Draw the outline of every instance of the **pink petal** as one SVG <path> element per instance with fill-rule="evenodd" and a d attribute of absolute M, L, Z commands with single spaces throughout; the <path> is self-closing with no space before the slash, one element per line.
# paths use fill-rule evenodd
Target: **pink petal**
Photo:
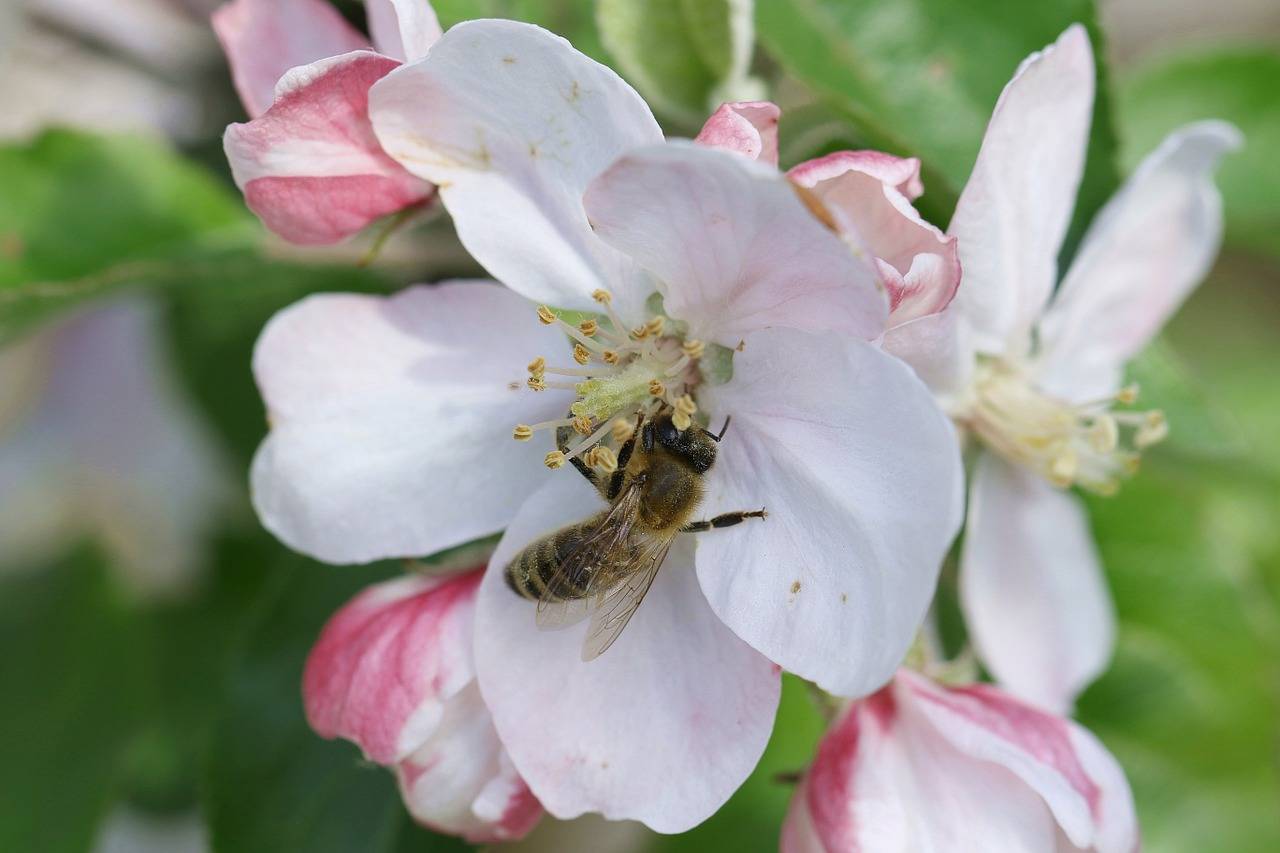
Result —
<path fill-rule="evenodd" d="M 273 104 L 276 84 L 289 69 L 341 54 L 368 48 L 370 43 L 342 17 L 328 0 L 232 0 L 213 12 L 212 23 L 229 61 L 235 86 L 250 117 L 255 119 Z"/>
<path fill-rule="evenodd" d="M 872 176 L 884 184 L 895 189 L 909 200 L 914 200 L 923 194 L 924 188 L 920 176 L 921 163 L 918 158 L 901 158 L 876 150 L 859 150 L 855 151 L 840 151 L 801 163 L 789 170 L 788 177 L 805 186 L 813 186 L 825 181 L 837 178 L 851 170 Z"/>
<path fill-rule="evenodd" d="M 325 738 L 343 737 L 356 743 L 371 761 L 396 766 L 406 803 L 416 819 L 434 828 L 480 842 L 518 838 L 528 832 L 541 815 L 541 809 L 509 764 L 475 684 L 472 657 L 472 630 L 475 599 L 483 569 L 448 577 L 410 576 L 373 586 L 344 606 L 330 619 L 308 659 L 302 687 L 309 723 Z"/>
<path fill-rule="evenodd" d="M 533 604 L 516 596 L 505 583 L 502 569 L 527 543 L 567 523 L 584 520 L 604 506 L 597 493 L 570 469 L 564 469 L 526 503 L 508 528 L 479 592 L 476 628 L 476 660 L 481 689 L 514 764 L 546 809 L 561 819 L 596 810 L 609 819 L 636 819 L 661 832 L 682 832 L 710 817 L 730 796 L 755 767 L 770 734 L 781 684 L 778 669 L 731 633 L 706 606 L 693 573 L 691 541 L 676 541 L 648 594 L 617 642 L 601 656 L 585 664 L 580 658 L 587 622 L 557 631 L 538 631 Z"/>
<path fill-rule="evenodd" d="M 890 296 L 891 310 L 888 325 L 892 328 L 944 309 L 955 295 L 961 273 L 955 238 L 946 237 L 941 231 L 923 220 L 897 185 L 918 183 L 918 160 L 902 160 L 874 152 L 841 152 L 797 166 L 787 174 L 790 179 L 812 191 L 834 218 L 844 236 L 876 257 Z"/>
<path fill-rule="evenodd" d="M 308 245 L 333 243 L 354 234 L 374 220 L 429 199 L 434 188 L 411 175 L 383 152 L 375 137 L 368 116 L 369 86 L 397 66 L 396 61 L 367 52 L 355 52 L 292 70 L 281 82 L 278 99 L 264 115 L 248 123 L 228 126 L 224 142 L 235 180 L 244 192 L 247 203 L 268 228 L 291 242 Z"/>
<path fill-rule="evenodd" d="M 631 260 L 603 243 L 591 230 L 582 206 L 582 194 L 592 179 L 628 149 L 661 141 L 662 133 L 643 100 L 612 71 L 573 49 L 566 41 L 538 27 L 511 21 L 479 20 L 455 25 L 434 45 L 424 60 L 396 71 L 373 89 L 371 109 L 378 136 L 389 153 L 420 177 L 438 184 L 463 244 L 493 276 L 527 298 L 560 307 L 593 310 L 592 291 L 607 287 L 627 322 L 641 322 L 653 285 Z"/>
<path fill-rule="evenodd" d="M 1222 234 L 1222 199 L 1211 178 L 1222 156 L 1243 143 L 1239 131 L 1224 122 L 1210 121 L 1190 125 L 1174 132 L 1145 160 L 1095 219 L 1040 328 L 1042 357 L 1040 381 L 1049 391 L 1073 400 L 1087 400 L 1113 393 L 1120 383 L 1124 363 L 1142 349 L 1205 276 L 1216 257 Z"/>
<path fill-rule="evenodd" d="M 384 55 L 405 63 L 415 62 L 425 56 L 428 49 L 440 38 L 442 31 L 436 15 L 429 0 L 366 0 L 366 10 L 370 32 L 376 49 Z"/>
<path fill-rule="evenodd" d="M 1094 92 L 1094 60 L 1085 29 L 1077 24 L 1068 28 L 1055 44 L 1025 60 L 998 100 L 972 173 L 958 203 L 948 233 L 958 238 L 965 281 L 955 300 L 980 352 L 1024 356 L 1030 344 L 1031 330 L 1056 283 L 1056 259 L 1069 223 L 1084 163 Z"/>
<path fill-rule="evenodd" d="M 273 428 L 254 458 L 251 493 L 262 524 L 293 548 L 330 562 L 363 562 L 393 556 L 422 556 L 501 530 L 524 500 L 549 476 L 537 451 L 510 437 L 514 425 L 563 417 L 570 401 L 560 392 L 533 393 L 523 388 L 525 366 L 534 356 L 567 352 L 564 335 L 537 322 L 530 305 L 509 290 L 477 281 L 413 288 L 392 297 L 330 294 L 311 297 L 277 314 L 264 330 L 255 351 L 254 370 Z"/>
<path fill-rule="evenodd" d="M 774 328 L 748 337 L 733 361 L 733 377 L 729 384 L 705 387 L 699 401 L 714 425 L 732 414 L 732 426 L 719 446 L 717 462 L 706 477 L 707 496 L 700 511 L 708 518 L 725 511 L 767 508 L 768 518 L 698 535 L 697 576 L 711 608 L 737 634 L 777 664 L 839 695 L 864 695 L 888 681 L 914 639 L 934 591 L 938 570 L 962 519 L 963 472 L 954 431 L 929 392 L 904 364 L 869 344 L 832 334 L 818 335 Z"/>
<path fill-rule="evenodd" d="M 1087 519 L 1078 498 L 1047 483 L 1043 478 L 984 452 L 972 477 L 968 522 L 961 560 L 961 600 L 972 642 L 987 667 L 1008 691 L 1058 713 L 1069 711 L 1077 694 L 1106 668 L 1114 645 L 1115 616 Z"/>
<path fill-rule="evenodd" d="M 584 204 L 596 233 L 608 244 L 629 255 L 654 275 L 668 314 L 689 324 L 691 336 L 732 346 L 752 331 L 773 326 L 813 330 L 835 330 L 869 340 L 881 336 L 888 307 L 876 271 L 869 262 L 858 258 L 800 202 L 791 185 L 775 170 L 723 152 L 688 143 L 669 143 L 635 151 L 620 159 L 587 188 Z"/>
<path fill-rule="evenodd" d="M 778 164 L 778 124 L 781 110 L 774 104 L 766 101 L 745 101 L 722 104 L 706 122 L 694 141 L 705 146 L 737 152 L 752 160 L 758 160 L 773 166 Z"/>

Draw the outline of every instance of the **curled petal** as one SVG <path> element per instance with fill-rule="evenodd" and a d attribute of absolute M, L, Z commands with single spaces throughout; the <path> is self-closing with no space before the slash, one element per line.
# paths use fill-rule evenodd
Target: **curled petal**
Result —
<path fill-rule="evenodd" d="M 387 151 L 419 177 L 437 183 L 463 243 L 496 279 L 531 299 L 564 308 L 593 309 L 592 291 L 607 287 L 626 320 L 642 319 L 644 301 L 654 289 L 632 261 L 604 244 L 591 231 L 580 199 L 589 182 L 619 156 L 634 147 L 661 141 L 662 133 L 642 99 L 612 71 L 574 50 L 566 41 L 535 26 L 509 21 L 467 21 L 448 30 L 423 60 L 394 72 L 374 88 L 371 110 L 378 136 Z"/>
<path fill-rule="evenodd" d="M 1015 694 L 1058 713 L 1068 713 L 1077 694 L 1105 669 L 1113 650 L 1116 620 L 1084 509 L 1076 497 L 1052 486 L 1041 477 L 985 452 L 978 461 L 971 485 L 969 515 L 961 560 L 960 593 L 969 633 L 979 655 L 1003 686 Z"/>
<path fill-rule="evenodd" d="M 1040 326 L 1042 361 L 1040 381 L 1049 391 L 1077 401 L 1113 394 L 1120 381 L 1124 363 L 1139 352 L 1209 271 L 1222 237 L 1222 198 L 1211 178 L 1222 156 L 1242 144 L 1240 132 L 1224 122 L 1206 120 L 1177 130 L 1149 155 L 1095 219 Z"/>
<path fill-rule="evenodd" d="M 773 166 L 778 165 L 778 126 L 780 111 L 776 105 L 767 101 L 743 101 L 722 104 L 706 122 L 693 141 L 706 146 L 737 152 L 752 160 L 757 160 Z"/>
<path fill-rule="evenodd" d="M 856 257 L 798 198 L 793 188 L 776 170 L 691 143 L 669 143 L 636 151 L 621 158 L 588 188 L 584 203 L 596 232 L 605 242 L 630 255 L 654 275 L 665 298 L 665 311 L 689 324 L 690 335 L 731 346 L 755 330 L 776 326 L 813 330 L 835 330 L 869 340 L 882 335 L 888 305 L 871 262 Z"/>
<path fill-rule="evenodd" d="M 955 300 L 979 350 L 998 355 L 1009 351 L 1015 356 L 1024 355 L 1030 344 L 1030 333 L 1056 282 L 1056 259 L 1069 224 L 1083 168 L 1094 93 L 1094 60 L 1085 29 L 1079 23 L 1068 28 L 1054 44 L 1024 61 L 997 101 L 972 173 L 961 196 L 948 232 L 958 239 L 965 280 Z"/>
<path fill-rule="evenodd" d="M 726 385 L 706 388 L 702 398 L 713 419 L 732 414 L 732 427 L 720 444 L 703 509 L 709 517 L 727 511 L 767 508 L 767 519 L 700 535 L 697 553 L 698 578 L 713 610 L 740 636 L 773 661 L 839 695 L 864 695 L 887 681 L 904 656 L 931 600 L 940 564 L 961 522 L 963 473 L 955 433 L 926 388 L 903 363 L 866 343 L 831 335 L 814 335 L 779 329 L 752 334 L 733 360 L 733 379 Z"/>
<path fill-rule="evenodd" d="M 920 175 L 921 164 L 918 158 L 901 158 L 876 150 L 859 150 L 855 151 L 840 151 L 801 163 L 789 170 L 788 176 L 800 184 L 811 187 L 853 171 L 869 175 L 897 191 L 910 201 L 922 195 L 924 190 Z"/>
<path fill-rule="evenodd" d="M 338 55 L 369 48 L 369 41 L 351 26 L 328 0 L 232 0 L 213 12 L 212 23 L 229 61 L 235 86 L 250 117 L 256 118 L 267 110 L 274 100 L 276 84 L 289 69 Z"/>
<path fill-rule="evenodd" d="M 253 499 L 262 523 L 292 548 L 331 562 L 363 562 L 393 556 L 422 556 L 503 529 L 521 502 L 548 474 L 527 444 L 511 440 L 513 425 L 562 418 L 570 402 L 556 390 L 536 394 L 524 388 L 524 366 L 533 356 L 563 352 L 564 336 L 537 322 L 528 303 L 506 289 L 484 283 L 456 283 L 410 289 L 390 298 L 358 295 L 317 295 L 284 310 L 268 323 L 255 350 L 254 369 L 273 428 L 259 449 L 252 468 Z"/>
<path fill-rule="evenodd" d="M 476 658 L 480 687 L 515 766 L 550 813 L 564 819 L 597 810 L 610 819 L 636 819 L 661 832 L 683 832 L 712 815 L 750 774 L 768 741 L 780 691 L 779 669 L 727 630 L 706 605 L 693 573 L 692 542 L 677 540 L 640 607 L 612 648 L 588 663 L 580 660 L 586 622 L 556 632 L 537 629 L 534 604 L 516 596 L 504 581 L 503 568 L 525 545 L 565 524 L 584 520 L 603 507 L 597 493 L 568 469 L 553 479 L 518 512 L 496 550 L 479 594 L 476 629 Z"/>
<path fill-rule="evenodd" d="M 402 62 L 411 63 L 421 59 L 442 34 L 440 24 L 429 0 L 365 0 L 370 32 L 376 49 L 382 54 Z"/>

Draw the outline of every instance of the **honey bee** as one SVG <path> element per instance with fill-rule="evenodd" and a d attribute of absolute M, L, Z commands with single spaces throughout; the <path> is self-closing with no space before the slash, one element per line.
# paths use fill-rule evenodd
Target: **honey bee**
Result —
<path fill-rule="evenodd" d="M 505 568 L 505 579 L 516 595 L 537 602 L 537 625 L 545 630 L 564 627 L 591 615 L 591 621 L 582 650 L 582 661 L 590 661 L 605 652 L 617 639 L 645 597 L 678 534 L 733 526 L 749 518 L 766 518 L 765 510 L 729 512 L 704 521 L 691 521 L 704 495 L 703 478 L 715 462 L 718 443 L 728 429 L 728 419 L 718 435 L 695 425 L 679 431 L 668 412 L 646 422 L 642 418 L 618 454 L 616 471 L 602 475 L 575 455 L 570 461 L 609 503 L 609 507 L 593 517 L 544 536 L 524 548 Z M 557 433 L 557 444 L 563 453 L 571 431 L 563 426 Z"/>

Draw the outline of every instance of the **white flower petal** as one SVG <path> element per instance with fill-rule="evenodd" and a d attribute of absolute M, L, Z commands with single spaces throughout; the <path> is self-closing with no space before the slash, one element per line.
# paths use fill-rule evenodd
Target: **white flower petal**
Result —
<path fill-rule="evenodd" d="M 1094 61 L 1085 29 L 1077 23 L 1066 30 L 1055 44 L 1025 60 L 1003 92 L 992 115 L 975 167 L 958 203 L 948 233 L 958 238 L 964 278 L 955 300 L 981 351 L 1000 355 L 1012 347 L 1014 356 L 1022 355 L 1029 342 L 1029 333 L 1056 282 L 1056 258 L 1070 221 L 1084 162 L 1094 94 Z"/>
<path fill-rule="evenodd" d="M 508 21 L 487 20 L 460 23 L 438 40 L 424 60 L 397 70 L 373 87 L 370 113 L 383 147 L 413 173 L 441 185 L 441 196 L 467 249 L 499 280 L 530 299 L 566 308 L 592 308 L 591 291 L 608 287 L 627 319 L 640 318 L 644 299 L 654 290 L 629 259 L 605 245 L 590 230 L 580 198 L 590 181 L 619 156 L 634 147 L 662 141 L 661 131 L 641 98 L 612 71 L 577 52 L 564 40 L 532 25 Z"/>
<path fill-rule="evenodd" d="M 518 770 L 549 812 L 564 819 L 595 810 L 611 819 L 636 819 L 661 832 L 682 832 L 706 819 L 720 807 L 753 770 L 768 740 L 781 687 L 777 668 L 732 634 L 707 607 L 694 576 L 690 541 L 676 542 L 642 605 L 614 645 L 600 657 L 585 663 L 579 659 L 587 622 L 559 631 L 539 631 L 535 625 L 535 605 L 516 596 L 505 583 L 503 569 L 524 545 L 566 523 L 584 520 L 604 507 L 599 495 L 567 467 L 527 502 L 508 527 L 480 589 L 476 627 L 476 661 L 480 685 L 498 731 Z"/>
<path fill-rule="evenodd" d="M 593 227 L 603 240 L 634 258 L 657 277 L 667 313 L 690 324 L 690 336 L 731 346 L 754 330 L 775 326 L 815 330 L 833 330 L 873 340 L 882 334 L 889 303 L 870 259 L 859 259 L 805 207 L 784 177 L 775 170 L 729 153 L 686 142 L 672 143 L 638 150 L 622 157 L 589 187 L 584 202 Z"/>
<path fill-rule="evenodd" d="M 769 518 L 699 535 L 698 579 L 713 609 L 735 632 L 776 663 L 839 695 L 862 695 L 886 682 L 905 655 L 932 597 L 939 566 L 959 526 L 962 513 L 962 471 L 956 434 L 928 391 L 906 365 L 863 341 L 774 329 L 750 336 L 734 360 L 734 377 L 728 385 L 704 388 L 702 399 L 714 423 L 732 415 L 732 427 L 720 444 L 718 460 L 708 476 L 707 517 L 726 511 L 768 508 Z"/>
<path fill-rule="evenodd" d="M 428 50 L 441 36 L 441 27 L 429 0 L 366 0 L 366 9 L 370 33 L 376 49 L 384 55 L 402 62 L 415 62 L 425 56 Z"/>
<path fill-rule="evenodd" d="M 535 394 L 524 388 L 524 367 L 534 356 L 566 351 L 564 336 L 538 322 L 529 303 L 509 291 L 487 283 L 474 282 L 412 288 L 392 297 L 330 294 L 310 297 L 281 312 L 269 322 L 256 347 L 254 369 L 273 427 L 254 459 L 252 474 L 253 498 L 262 523 L 292 548 L 330 562 L 351 563 L 395 556 L 421 556 L 501 530 L 521 503 L 546 477 L 540 454 L 510 436 L 515 424 L 563 417 L 570 401 L 558 391 Z"/>
<path fill-rule="evenodd" d="M 1212 178 L 1222 155 L 1241 146 L 1240 132 L 1225 122 L 1205 121 L 1177 130 L 1149 155 L 1095 219 L 1040 326 L 1042 360 L 1039 381 L 1047 391 L 1075 400 L 1093 399 L 1113 392 L 1121 380 L 1123 364 L 1139 352 L 1208 272 L 1220 244 L 1222 232 L 1222 200 Z"/>
<path fill-rule="evenodd" d="M 1104 670 L 1112 653 L 1115 630 L 1113 609 L 1083 507 L 1075 496 L 1057 489 L 1035 474 L 1005 462 L 991 453 L 981 455 L 971 485 L 969 513 L 961 562 L 960 593 L 970 637 L 983 661 L 1001 684 L 1015 694 L 1058 713 L 1068 712 L 1078 692 Z"/>
<path fill-rule="evenodd" d="M 965 390 L 972 376 L 974 364 L 971 350 L 965 350 L 956 308 L 950 307 L 939 313 L 924 316 L 887 330 L 882 342 L 884 350 L 908 363 L 922 380 L 926 383 L 945 407 L 947 401 Z"/>

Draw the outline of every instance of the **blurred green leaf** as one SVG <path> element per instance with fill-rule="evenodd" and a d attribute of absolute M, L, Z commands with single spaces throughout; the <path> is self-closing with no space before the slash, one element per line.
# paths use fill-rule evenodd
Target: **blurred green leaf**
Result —
<path fill-rule="evenodd" d="M 927 194 L 920 204 L 927 216 L 944 225 L 974 163 L 983 132 L 999 94 L 1024 57 L 1052 42 L 1073 21 L 1087 24 L 1099 58 L 1103 52 L 1091 0 L 1060 0 L 1031 4 L 1002 0 L 984 0 L 959 4 L 942 0 L 869 0 L 852 4 L 841 0 L 758 0 L 757 31 L 759 39 L 786 70 L 838 107 L 865 136 L 869 145 L 898 154 L 919 156 L 924 163 Z M 1115 187 L 1116 177 L 1111 159 L 1113 146 L 1105 72 L 1101 67 L 1089 166 L 1076 217 L 1083 224 Z"/>
<path fill-rule="evenodd" d="M 1136 73 L 1122 80 L 1117 93 L 1118 119 L 1123 138 L 1122 161 L 1132 167 L 1157 146 L 1162 137 L 1183 124 L 1204 118 L 1221 118 L 1235 123 L 1245 134 L 1245 148 L 1225 159 L 1217 181 L 1224 194 L 1228 241 L 1280 257 L 1280 204 L 1276 204 L 1280 183 L 1280 101 L 1276 100 L 1280 77 L 1280 49 L 1261 45 L 1253 47 L 1240 46 L 1164 56 L 1153 60 Z"/>
<path fill-rule="evenodd" d="M 597 0 L 596 15 L 602 41 L 625 77 L 632 82 L 654 109 L 696 128 L 721 101 L 745 99 L 742 93 L 753 46 L 752 3 L 748 0 L 656 0 L 643 4 L 625 0 Z"/>
<path fill-rule="evenodd" d="M 231 246 L 245 245 L 258 231 L 234 192 L 201 169 L 190 164 L 158 141 L 137 137 L 101 137 L 70 131 L 49 131 L 30 143 L 0 146 L 0 184 L 6 189 L 0 199 L 0 340 L 21 325 L 113 288 L 145 283 L 159 275 L 180 281 L 184 264 Z"/>
<path fill-rule="evenodd" d="M 606 56 L 594 23 L 593 0 L 557 0 L 551 3 L 544 0 L 431 0 L 443 28 L 447 28 L 461 21 L 480 18 L 501 18 L 523 21 L 536 24 L 568 39 L 578 50 L 604 63 Z"/>

